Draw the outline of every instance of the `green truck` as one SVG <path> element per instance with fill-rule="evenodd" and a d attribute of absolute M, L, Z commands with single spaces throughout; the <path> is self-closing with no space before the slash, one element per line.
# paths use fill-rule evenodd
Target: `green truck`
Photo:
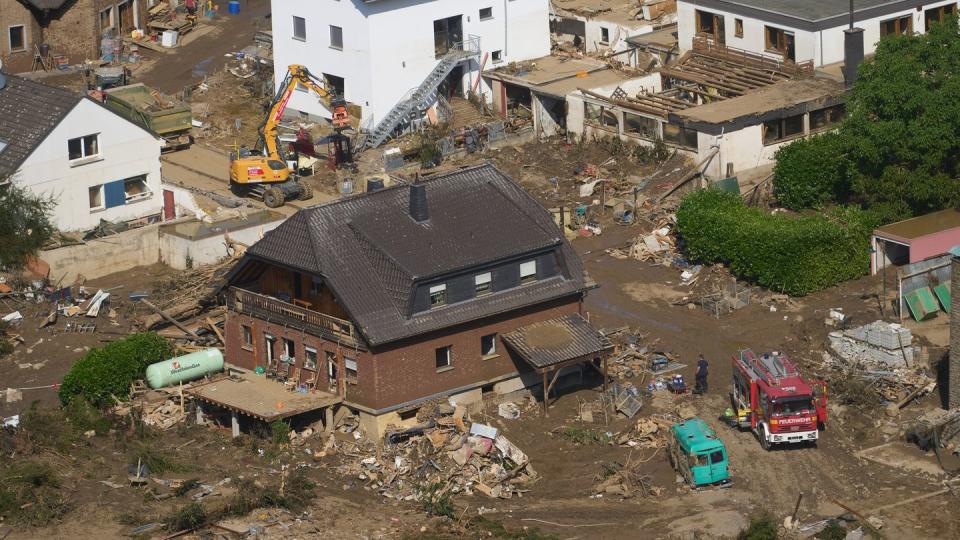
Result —
<path fill-rule="evenodd" d="M 140 83 L 103 90 L 103 102 L 107 107 L 158 136 L 164 140 L 163 152 L 189 147 L 192 141 L 190 134 L 192 126 L 192 116 L 190 107 L 183 102 L 161 94 L 157 91 Z"/>
<path fill-rule="evenodd" d="M 672 425 L 668 439 L 668 451 L 671 464 L 683 477 L 690 486 L 694 488 L 711 485 L 722 485 L 729 484 L 730 480 L 728 457 L 724 444 L 704 421 L 697 417 Z"/>

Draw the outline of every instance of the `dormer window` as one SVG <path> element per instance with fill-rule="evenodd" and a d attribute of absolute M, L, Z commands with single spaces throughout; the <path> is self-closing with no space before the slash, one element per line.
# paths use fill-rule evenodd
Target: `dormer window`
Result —
<path fill-rule="evenodd" d="M 447 303 L 446 285 L 444 283 L 439 285 L 429 287 L 430 303 L 431 308 L 442 306 Z"/>
<path fill-rule="evenodd" d="M 537 277 L 537 269 L 536 260 L 526 261 L 520 264 L 520 283 L 523 284 L 536 281 Z"/>
<path fill-rule="evenodd" d="M 492 283 L 492 276 L 491 272 L 475 275 L 475 288 L 476 296 L 482 296 L 492 292 L 491 281 Z"/>

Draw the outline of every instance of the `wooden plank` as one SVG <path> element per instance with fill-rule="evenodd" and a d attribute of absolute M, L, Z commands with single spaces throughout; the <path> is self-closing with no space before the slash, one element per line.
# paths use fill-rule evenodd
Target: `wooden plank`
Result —
<path fill-rule="evenodd" d="M 206 317 L 206 321 L 209 326 L 212 330 L 217 336 L 220 340 L 225 345 L 226 341 L 223 335 L 215 323 L 210 317 Z"/>
<path fill-rule="evenodd" d="M 145 299 L 141 299 L 140 302 L 153 310 L 163 318 L 175 326 L 195 339 L 199 340 L 201 338 L 185 326 L 170 316 L 165 312 Z"/>

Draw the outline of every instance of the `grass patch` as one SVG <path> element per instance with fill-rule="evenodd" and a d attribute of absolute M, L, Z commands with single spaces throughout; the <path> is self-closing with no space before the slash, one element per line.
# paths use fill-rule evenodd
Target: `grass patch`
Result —
<path fill-rule="evenodd" d="M 150 445 L 146 444 L 139 444 L 133 451 L 129 453 L 128 458 L 130 462 L 135 465 L 139 462 L 147 467 L 151 475 L 163 474 L 168 472 L 179 473 L 191 471 L 192 467 L 184 463 L 179 462 L 169 454 Z"/>
<path fill-rule="evenodd" d="M 289 436 L 291 430 L 290 423 L 283 421 L 276 421 L 270 424 L 270 438 L 272 442 L 279 445 L 280 444 L 288 443 L 290 441 Z"/>
<path fill-rule="evenodd" d="M 422 485 L 418 489 L 420 497 L 421 506 L 428 515 L 437 516 L 444 516 L 453 519 L 455 509 L 445 482 L 437 482 L 432 484 Z"/>
<path fill-rule="evenodd" d="M 844 540 L 848 532 L 846 528 L 836 520 L 831 520 L 820 532 L 815 535 L 815 538 L 819 540 Z"/>
<path fill-rule="evenodd" d="M 46 447 L 62 452 L 68 452 L 73 445 L 79 440 L 78 434 L 71 423 L 67 421 L 64 411 L 57 409 L 40 408 L 39 402 L 33 402 L 30 407 L 21 417 L 20 429 L 25 441 L 31 446 Z"/>
<path fill-rule="evenodd" d="M 53 468 L 47 464 L 29 461 L 13 464 L 0 478 L 0 521 L 37 527 L 49 525 L 63 516 L 69 509 L 60 491 L 60 480 Z"/>
<path fill-rule="evenodd" d="M 171 514 L 164 520 L 168 530 L 173 531 L 193 530 L 204 525 L 209 521 L 207 513 L 201 504 L 194 502 L 183 507 Z"/>
<path fill-rule="evenodd" d="M 778 525 L 774 518 L 768 514 L 765 513 L 757 516 L 751 517 L 748 527 L 740 532 L 738 536 L 738 540 L 777 540 L 778 536 Z"/>
<path fill-rule="evenodd" d="M 612 441 L 612 437 L 606 433 L 583 428 L 573 427 L 564 427 L 559 430 L 560 435 L 574 443 L 580 445 L 599 444 L 604 445 L 608 444 Z"/>

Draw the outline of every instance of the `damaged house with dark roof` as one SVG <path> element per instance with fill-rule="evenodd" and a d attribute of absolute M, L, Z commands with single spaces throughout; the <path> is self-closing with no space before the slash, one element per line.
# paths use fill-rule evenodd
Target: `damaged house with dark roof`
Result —
<path fill-rule="evenodd" d="M 252 370 L 260 368 L 304 393 L 338 394 L 347 408 L 357 413 L 366 432 L 382 434 L 389 425 L 412 424 L 421 405 L 440 399 L 466 405 L 481 400 L 485 393 L 504 394 L 537 385 L 550 390 L 563 374 L 593 366 L 601 372 L 610 343 L 588 323 L 583 303 L 586 292 L 593 287 L 580 260 L 549 213 L 515 183 L 491 165 L 486 164 L 303 209 L 251 247 L 227 278 L 226 360 L 232 365 Z"/>
<path fill-rule="evenodd" d="M 0 56 L 7 73 L 18 73 L 44 69 L 52 67 L 52 58 L 59 55 L 72 65 L 101 57 L 101 39 L 105 36 L 113 37 L 127 35 L 134 29 L 142 29 L 146 22 L 147 10 L 160 0 L 0 0 Z M 46 66 L 34 61 L 37 52 L 45 53 Z"/>

